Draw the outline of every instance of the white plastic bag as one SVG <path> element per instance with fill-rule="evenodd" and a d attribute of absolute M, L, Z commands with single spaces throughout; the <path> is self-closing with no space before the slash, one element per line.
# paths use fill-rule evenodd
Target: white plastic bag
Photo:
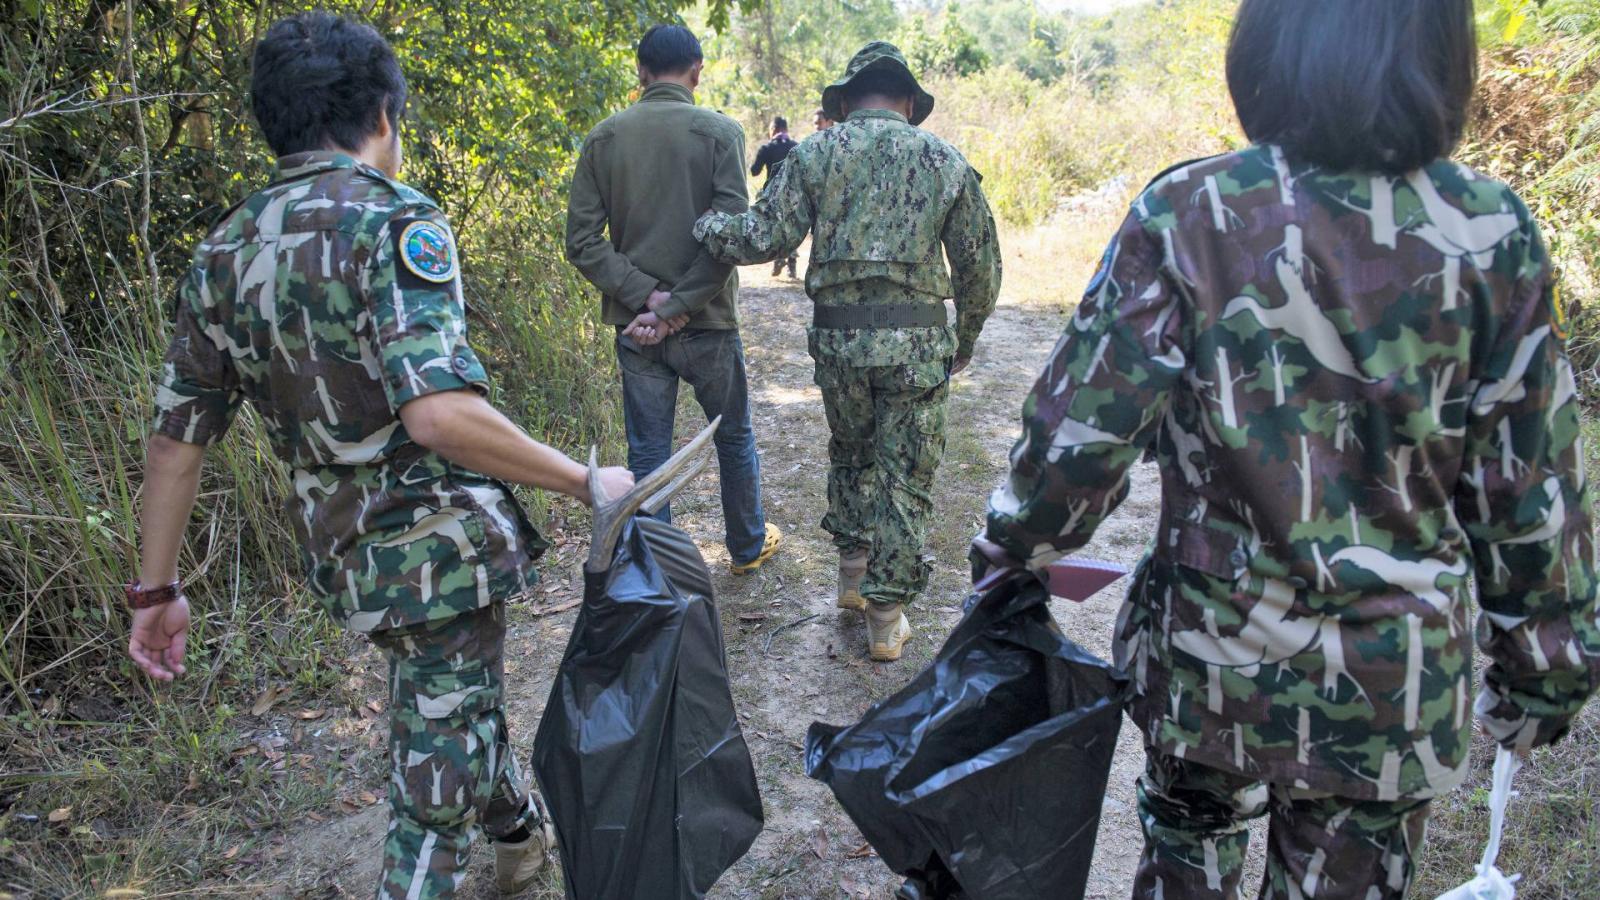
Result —
<path fill-rule="evenodd" d="M 1501 842 L 1506 810 L 1510 798 L 1516 794 L 1511 790 L 1512 778 L 1522 765 L 1519 755 L 1502 746 L 1498 749 L 1493 771 L 1489 802 L 1491 814 L 1490 835 L 1482 859 L 1476 868 L 1477 875 L 1474 879 L 1439 896 L 1436 900 L 1513 900 L 1515 893 L 1514 885 L 1521 875 L 1506 876 L 1495 865 Z"/>

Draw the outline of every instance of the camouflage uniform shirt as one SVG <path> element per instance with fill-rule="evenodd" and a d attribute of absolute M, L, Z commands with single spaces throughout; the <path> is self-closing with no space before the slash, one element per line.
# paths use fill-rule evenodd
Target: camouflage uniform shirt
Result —
<path fill-rule="evenodd" d="M 811 136 L 793 150 L 747 214 L 708 213 L 697 222 L 694 233 L 718 260 L 747 265 L 787 257 L 811 232 L 813 241 L 806 281 L 807 294 L 820 306 L 939 303 L 953 296 L 957 314 L 955 328 L 812 329 L 810 339 L 813 358 L 858 366 L 918 365 L 971 354 L 986 317 L 993 311 L 1000 284 L 1000 259 L 994 223 L 976 172 L 953 147 L 888 110 L 859 110 L 839 125 Z M 930 196 L 941 209 L 927 209 Z"/>
<path fill-rule="evenodd" d="M 284 157 L 274 182 L 239 205 L 202 241 L 179 291 L 173 336 L 157 391 L 155 431 L 181 441 L 208 445 L 224 434 L 244 397 L 250 399 L 264 422 L 275 454 L 292 468 L 291 518 L 305 554 L 309 585 L 333 616 L 352 631 L 373 631 L 452 616 L 523 591 L 535 578 L 532 561 L 543 545 L 505 485 L 458 467 L 410 440 L 397 412 L 409 400 L 438 391 L 487 387 L 485 370 L 466 341 L 464 310 L 453 238 L 444 215 L 430 198 L 342 154 L 315 152 Z"/>
<path fill-rule="evenodd" d="M 1155 545 L 1139 570 L 1120 626 L 1119 649 L 1141 688 L 1136 714 L 1158 751 L 1253 778 L 1364 800 L 1426 799 L 1453 788 L 1463 777 L 1469 742 L 1472 665 L 1469 578 L 1477 583 L 1477 643 L 1491 658 L 1476 713 L 1497 740 L 1526 748 L 1559 738 L 1600 678 L 1589 492 L 1585 486 L 1574 375 L 1564 346 L 1565 319 L 1545 249 L 1525 207 L 1507 187 L 1447 161 L 1401 177 L 1325 172 L 1289 163 L 1270 145 L 1191 164 L 1162 176 L 1139 197 L 1024 408 L 1024 434 L 1012 453 L 1012 473 L 991 498 L 987 534 L 1033 567 L 1080 547 L 1127 491 L 1129 465 L 1147 451 L 1160 463 L 1164 500 Z"/>

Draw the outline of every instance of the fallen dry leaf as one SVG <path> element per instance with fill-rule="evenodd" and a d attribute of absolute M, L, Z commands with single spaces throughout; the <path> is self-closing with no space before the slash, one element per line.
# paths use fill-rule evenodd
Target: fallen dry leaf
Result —
<path fill-rule="evenodd" d="M 810 838 L 810 847 L 812 851 L 818 859 L 826 859 L 827 853 L 829 849 L 829 839 L 825 830 L 819 826 L 812 834 Z"/>
<path fill-rule="evenodd" d="M 303 709 L 296 714 L 298 718 L 304 720 L 312 720 L 320 718 L 326 714 L 326 710 Z"/>
<path fill-rule="evenodd" d="M 369 791 L 363 791 L 357 796 L 364 804 L 369 806 L 378 803 L 379 799 L 376 795 Z"/>
<path fill-rule="evenodd" d="M 361 807 L 354 803 L 348 800 L 342 799 L 338 801 L 341 808 L 346 814 L 352 814 L 360 811 Z"/>
<path fill-rule="evenodd" d="M 875 856 L 876 852 L 869 843 L 863 843 L 858 847 L 850 851 L 846 855 L 846 859 L 860 859 Z"/>
<path fill-rule="evenodd" d="M 72 806 L 65 806 L 54 810 L 49 813 L 47 818 L 50 823 L 57 824 L 65 822 L 70 818 L 72 810 Z"/>
<path fill-rule="evenodd" d="M 840 878 L 838 886 L 844 894 L 857 900 L 866 900 L 870 895 L 870 889 L 856 881 L 853 876 L 846 875 Z"/>
<path fill-rule="evenodd" d="M 763 622 L 769 617 L 764 613 L 745 613 L 738 616 L 739 621 L 746 622 Z"/>
<path fill-rule="evenodd" d="M 222 854 L 222 858 L 230 860 L 237 856 L 242 846 L 243 845 L 235 845 Z"/>
<path fill-rule="evenodd" d="M 291 688 L 286 685 L 273 685 L 262 691 L 255 700 L 251 708 L 251 714 L 258 717 L 265 714 L 280 701 L 289 695 Z"/>

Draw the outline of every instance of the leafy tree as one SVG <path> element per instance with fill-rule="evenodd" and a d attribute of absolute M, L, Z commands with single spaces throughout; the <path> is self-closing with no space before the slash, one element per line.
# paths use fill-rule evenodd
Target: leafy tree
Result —
<path fill-rule="evenodd" d="M 1041 10 L 1033 0 L 989 0 L 981 3 L 950 5 L 947 13 L 956 18 L 964 30 L 978 37 L 983 50 L 995 64 L 1013 66 L 1035 81 L 1049 84 L 1061 77 L 1067 71 L 1060 59 L 1061 42 L 1069 22 L 1065 16 Z"/>
<path fill-rule="evenodd" d="M 961 77 L 977 74 L 987 69 L 990 62 L 989 56 L 981 47 L 978 38 L 964 27 L 953 8 L 938 18 L 937 32 L 931 29 L 932 17 L 912 14 L 907 16 L 895 40 L 915 69 L 923 73 Z"/>

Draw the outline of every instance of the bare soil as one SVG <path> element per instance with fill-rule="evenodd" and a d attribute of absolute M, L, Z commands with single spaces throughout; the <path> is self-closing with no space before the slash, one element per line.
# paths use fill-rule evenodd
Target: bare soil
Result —
<path fill-rule="evenodd" d="M 697 539 L 715 575 L 735 699 L 756 764 L 767 826 L 749 853 L 727 873 L 711 894 L 720 898 L 888 898 L 898 883 L 822 785 L 804 776 L 801 745 L 812 721 L 853 722 L 871 703 L 897 689 L 927 663 L 955 622 L 970 586 L 965 559 L 967 543 L 980 526 L 987 496 L 1005 471 L 1007 454 L 1017 434 L 1021 402 L 1065 324 L 1063 310 L 1003 302 L 985 329 L 974 364 L 953 386 L 948 449 L 939 482 L 928 550 L 938 560 L 928 594 L 910 614 L 916 633 L 902 662 L 884 665 L 867 661 L 862 615 L 834 608 L 837 555 L 819 523 L 824 511 L 827 431 L 803 332 L 811 309 L 799 282 L 747 268 L 742 310 L 767 513 L 788 535 L 780 554 L 753 577 L 728 573 L 716 477 L 710 471 L 674 504 L 675 521 Z M 287 861 L 254 880 L 261 894 L 310 897 L 369 896 L 376 879 L 387 810 L 382 802 L 287 836 Z M 561 547 L 541 596 L 512 608 L 506 660 L 510 715 L 519 751 L 525 758 L 576 611 L 546 613 L 578 596 L 581 545 Z M 1136 730 L 1125 726 L 1104 805 L 1089 898 L 1127 897 L 1141 842 L 1132 788 L 1143 759 Z M 1140 466 L 1129 499 L 1104 525 L 1085 554 L 1133 565 L 1151 536 L 1160 498 L 1155 468 Z M 1057 602 L 1054 613 L 1072 639 L 1105 656 L 1124 581 L 1084 604 Z M 478 852 L 469 879 L 467 896 L 493 896 L 486 852 Z M 687 392 L 681 397 L 680 438 L 685 438 L 704 421 Z M 553 877 L 543 892 L 553 897 L 560 890 Z"/>

